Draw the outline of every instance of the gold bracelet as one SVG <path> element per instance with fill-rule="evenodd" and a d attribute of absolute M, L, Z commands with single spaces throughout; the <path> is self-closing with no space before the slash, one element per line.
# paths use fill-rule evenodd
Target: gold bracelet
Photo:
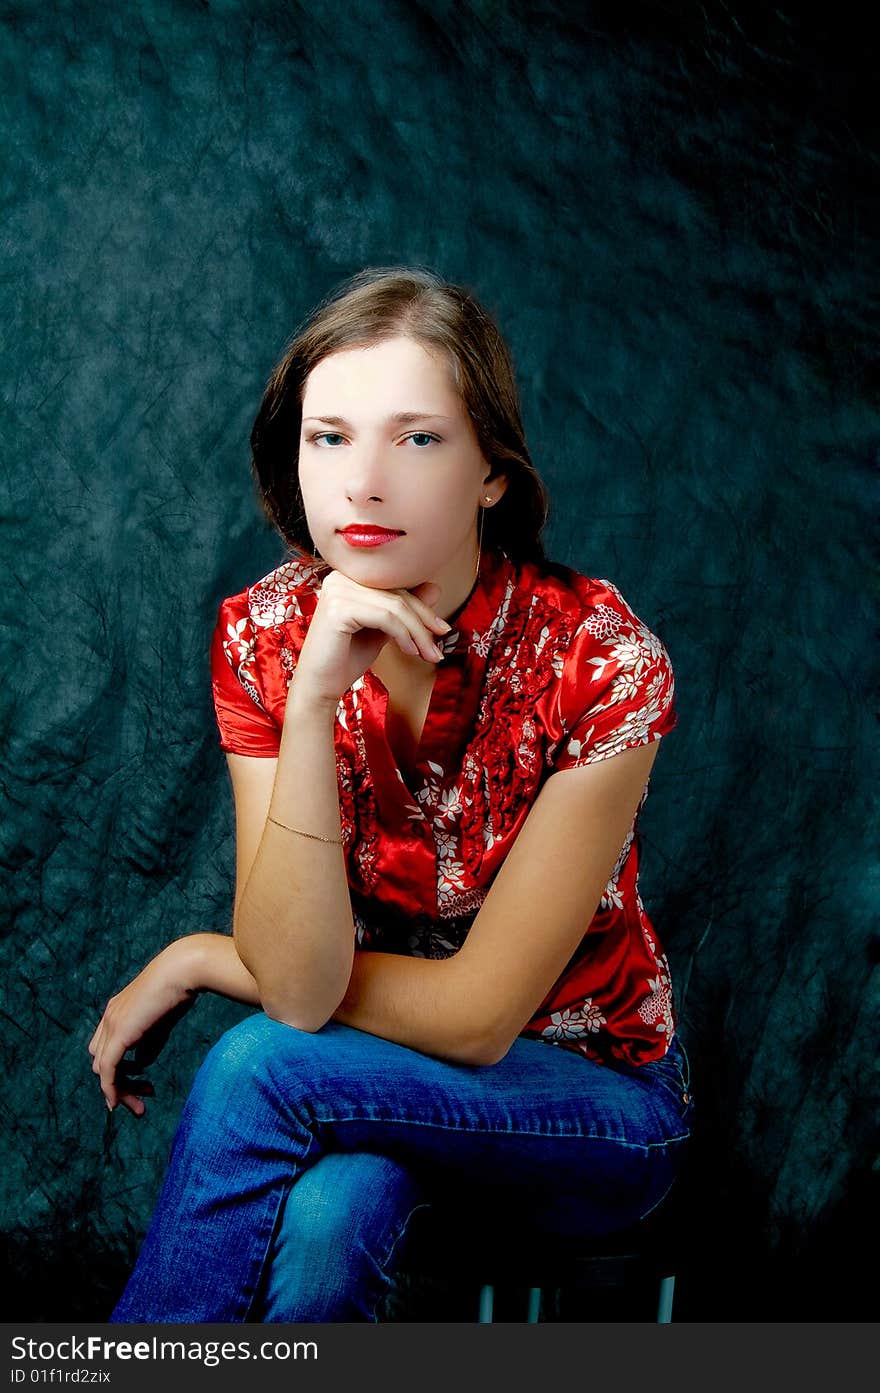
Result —
<path fill-rule="evenodd" d="M 324 837 L 317 834 L 313 834 L 293 828 L 279 822 L 272 817 L 267 815 L 267 820 L 272 822 L 286 830 L 308 837 L 326 842 L 332 844 L 343 845 L 343 840 Z"/>

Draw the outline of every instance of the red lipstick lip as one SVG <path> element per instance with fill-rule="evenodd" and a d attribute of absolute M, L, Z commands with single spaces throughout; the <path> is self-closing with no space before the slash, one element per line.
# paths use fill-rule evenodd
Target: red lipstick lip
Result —
<path fill-rule="evenodd" d="M 350 547 L 360 549 L 376 549 L 384 545 L 388 545 L 399 536 L 405 535 L 403 532 L 378 528 L 374 525 L 360 525 L 354 524 L 339 530 L 339 535 L 343 536 Z"/>

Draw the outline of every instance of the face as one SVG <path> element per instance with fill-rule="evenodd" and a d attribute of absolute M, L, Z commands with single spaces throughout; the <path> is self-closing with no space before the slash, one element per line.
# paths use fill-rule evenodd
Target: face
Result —
<path fill-rule="evenodd" d="M 502 477 L 486 484 L 490 471 L 444 355 L 430 351 L 412 339 L 402 336 L 370 346 L 341 350 L 328 355 L 310 372 L 304 387 L 299 460 L 299 479 L 309 530 L 323 561 L 363 585 L 385 589 L 414 587 L 428 579 L 438 583 L 447 602 L 458 603 L 469 591 L 476 574 L 478 508 L 488 494 L 497 501 L 506 486 Z M 354 546 L 341 534 L 353 522 L 388 528 L 401 534 L 379 546 Z"/>

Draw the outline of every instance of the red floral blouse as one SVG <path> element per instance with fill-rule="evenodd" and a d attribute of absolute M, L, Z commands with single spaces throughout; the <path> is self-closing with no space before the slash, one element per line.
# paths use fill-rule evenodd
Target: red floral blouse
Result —
<path fill-rule="evenodd" d="M 591 763 L 657 739 L 675 727 L 673 666 L 661 641 L 637 617 L 614 584 L 566 569 L 563 581 L 533 563 L 518 563 L 484 550 L 475 586 L 438 643 L 442 649 L 413 777 L 405 780 L 385 735 L 387 688 L 369 668 L 339 700 L 334 734 L 343 841 L 358 947 L 431 958 L 449 957 L 459 949 L 545 780 L 555 772 Z M 669 965 L 639 896 L 637 824 L 646 789 L 595 913 L 571 959 L 521 1033 L 598 1060 L 614 1057 L 637 1065 L 665 1055 L 676 1024 Z M 306 558 L 290 560 L 221 604 L 211 647 L 212 690 L 222 750 L 258 757 L 278 756 L 287 691 L 327 567 Z M 534 906 L 535 929 L 540 932 L 540 906 Z"/>

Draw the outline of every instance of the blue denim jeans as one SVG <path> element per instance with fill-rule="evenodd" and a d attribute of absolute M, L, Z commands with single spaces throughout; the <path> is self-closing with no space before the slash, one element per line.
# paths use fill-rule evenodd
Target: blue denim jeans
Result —
<path fill-rule="evenodd" d="M 490 1066 L 463 1065 L 437 1058 L 331 1020 L 315 1034 L 282 1024 L 259 1011 L 227 1031 L 207 1053 L 182 1110 L 163 1187 L 137 1262 L 110 1322 L 377 1321 L 377 1308 L 393 1283 L 410 1220 L 416 1211 L 459 1188 L 509 1204 L 544 1228 L 577 1240 L 629 1227 L 659 1204 L 673 1183 L 691 1129 L 688 1057 L 677 1037 L 663 1059 L 642 1065 L 600 1064 L 536 1038 L 519 1036 L 502 1061 Z"/>

